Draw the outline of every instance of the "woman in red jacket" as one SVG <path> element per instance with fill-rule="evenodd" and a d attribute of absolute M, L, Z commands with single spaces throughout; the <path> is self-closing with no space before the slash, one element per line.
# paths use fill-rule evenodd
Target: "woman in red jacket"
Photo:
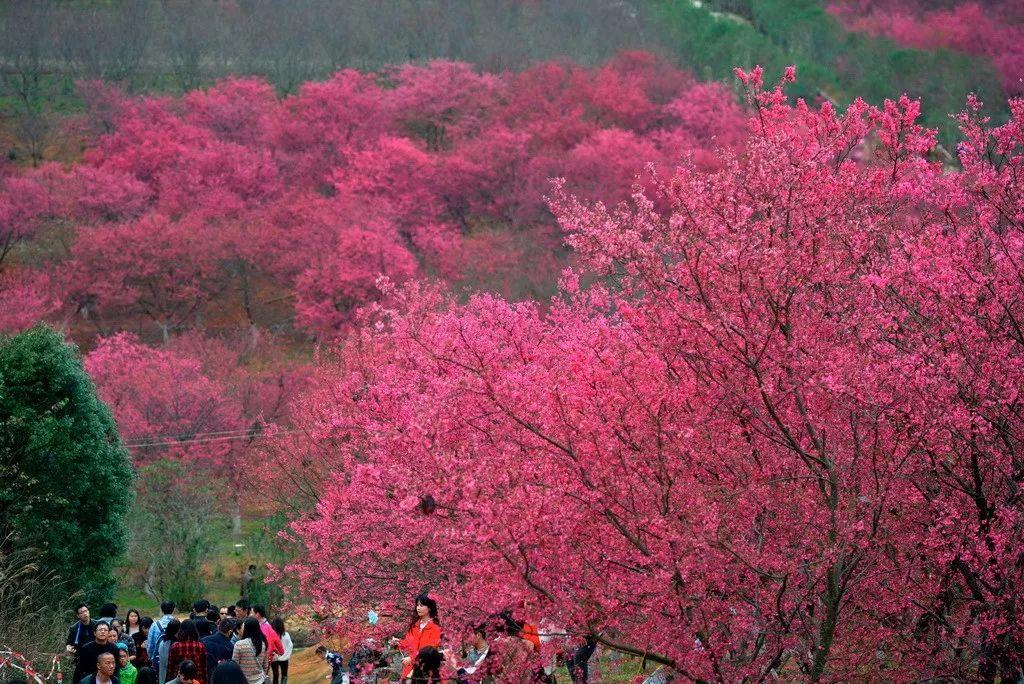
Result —
<path fill-rule="evenodd" d="M 437 603 L 424 593 L 417 597 L 414 613 L 405 637 L 398 644 L 400 649 L 408 655 L 403 660 L 402 680 L 405 680 L 412 672 L 415 658 L 425 646 L 440 649 L 441 637 L 441 629 L 438 623 L 438 614 Z"/>

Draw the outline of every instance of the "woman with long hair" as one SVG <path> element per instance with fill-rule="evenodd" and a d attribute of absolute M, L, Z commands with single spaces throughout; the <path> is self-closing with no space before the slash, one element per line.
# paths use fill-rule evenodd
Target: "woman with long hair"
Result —
<path fill-rule="evenodd" d="M 248 684 L 264 684 L 267 678 L 267 657 L 265 640 L 258 620 L 253 617 L 244 619 L 241 636 L 233 647 L 232 660 L 238 664 L 246 678 Z"/>
<path fill-rule="evenodd" d="M 398 644 L 400 649 L 408 655 L 403 660 L 402 678 L 406 680 L 411 674 L 414 667 L 414 659 L 424 647 L 431 647 L 437 650 L 440 646 L 442 633 L 438 620 L 438 607 L 436 602 L 425 593 L 417 597 L 413 613 L 405 636 Z"/>
<path fill-rule="evenodd" d="M 130 637 L 133 636 L 141 630 L 141 617 L 140 612 L 136 609 L 132 608 L 127 611 L 124 622 L 125 632 L 126 636 Z"/>
<path fill-rule="evenodd" d="M 169 622 L 160 638 L 158 649 L 159 659 L 159 683 L 163 684 L 168 681 L 167 676 L 167 666 L 170 648 L 176 640 L 181 626 L 181 622 L 176 617 Z"/>
<path fill-rule="evenodd" d="M 293 648 L 293 643 L 290 635 L 287 631 L 284 621 L 281 617 L 276 617 L 271 623 L 271 625 L 280 638 L 285 652 L 275 655 L 271 665 L 273 684 L 287 684 L 289 662 Z"/>
<path fill-rule="evenodd" d="M 167 664 L 167 679 L 177 678 L 179 664 L 190 659 L 196 666 L 196 675 L 199 681 L 203 684 L 207 683 L 207 651 L 205 646 L 200 640 L 198 629 L 195 620 L 187 619 L 181 623 L 176 641 L 169 650 Z"/>

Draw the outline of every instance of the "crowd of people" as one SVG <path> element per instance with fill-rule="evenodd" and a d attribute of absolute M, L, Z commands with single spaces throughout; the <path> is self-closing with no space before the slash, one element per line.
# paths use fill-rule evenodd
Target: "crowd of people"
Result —
<path fill-rule="evenodd" d="M 316 650 L 332 667 L 332 684 L 387 679 L 390 673 L 398 673 L 401 681 L 413 684 L 473 684 L 485 682 L 518 682 L 522 684 L 556 684 L 555 670 L 560 662 L 564 664 L 573 684 L 589 682 L 589 662 L 597 647 L 596 637 L 591 634 L 571 639 L 569 633 L 544 621 L 533 623 L 526 619 L 519 619 L 510 611 L 500 613 L 473 628 L 464 643 L 449 643 L 440 625 L 437 602 L 426 595 L 419 595 L 403 637 L 395 636 L 378 649 L 371 639 L 355 650 L 346 667 L 343 655 L 321 646 Z"/>
<path fill-rule="evenodd" d="M 287 684 L 288 666 L 292 651 L 292 639 L 282 618 L 268 619 L 267 609 L 260 605 L 251 606 L 245 598 L 230 606 L 219 607 L 202 598 L 192 604 L 190 616 L 182 621 L 175 617 L 176 605 L 173 601 L 161 602 L 159 619 L 142 616 L 137 609 L 128 609 L 123 619 L 117 616 L 118 607 L 112 603 L 102 605 L 99 618 L 94 620 L 87 605 L 78 605 L 75 610 L 77 621 L 70 626 L 67 637 L 67 649 L 74 657 L 73 684 L 270 684 Z"/>
<path fill-rule="evenodd" d="M 235 605 L 218 607 L 203 599 L 193 603 L 188 619 L 175 618 L 176 604 L 172 601 L 161 602 L 159 618 L 144 617 L 135 608 L 118 617 L 116 604 L 103 605 L 98 619 L 93 620 L 87 604 L 76 607 L 76 620 L 68 629 L 67 648 L 74 658 L 73 684 L 287 684 L 293 643 L 282 617 L 268 619 L 267 608 L 240 599 Z M 398 678 L 411 684 L 474 684 L 480 682 L 521 682 L 525 684 L 554 684 L 557 664 L 564 663 L 573 684 L 582 684 L 589 680 L 589 661 L 598 644 L 593 634 L 570 640 L 570 634 L 543 621 L 537 624 L 515 618 L 511 611 L 499 614 L 474 628 L 465 643 L 449 644 L 440 625 L 437 602 L 426 594 L 418 596 L 404 636 L 394 636 L 378 648 L 372 638 L 354 650 L 346 661 L 343 654 L 320 646 L 316 650 L 332 668 L 332 684 L 347 684 Z"/>

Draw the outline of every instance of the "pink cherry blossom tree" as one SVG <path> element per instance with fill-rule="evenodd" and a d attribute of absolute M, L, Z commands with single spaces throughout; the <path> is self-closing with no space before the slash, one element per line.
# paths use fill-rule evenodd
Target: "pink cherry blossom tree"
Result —
<path fill-rule="evenodd" d="M 608 208 L 556 194 L 552 206 L 582 262 L 547 308 L 478 295 L 462 305 L 423 285 L 404 287 L 346 347 L 354 350 L 298 407 L 314 439 L 336 443 L 331 475 L 314 511 L 293 526 L 308 554 L 291 565 L 317 607 L 351 632 L 364 631 L 359 609 L 374 605 L 398 621 L 412 596 L 428 588 L 440 599 L 449 635 L 525 601 L 573 634 L 596 632 L 604 643 L 663 663 L 691 681 L 761 680 L 772 676 L 820 681 L 1017 677 L 1020 671 L 1022 582 L 1019 454 L 1024 340 L 1019 335 L 1024 163 L 1024 102 L 1014 101 L 1012 121 L 991 131 L 969 111 L 964 117 L 963 172 L 950 173 L 927 159 L 936 137 L 916 123 L 920 105 L 905 98 L 876 109 L 856 101 L 845 113 L 788 104 L 780 88 L 761 93 L 761 70 L 741 74 L 757 113 L 743 154 L 723 153 L 723 167 L 712 172 L 685 166 L 662 182 L 658 199 L 638 192 L 630 203 Z M 865 163 L 850 158 L 867 137 L 879 141 Z"/>

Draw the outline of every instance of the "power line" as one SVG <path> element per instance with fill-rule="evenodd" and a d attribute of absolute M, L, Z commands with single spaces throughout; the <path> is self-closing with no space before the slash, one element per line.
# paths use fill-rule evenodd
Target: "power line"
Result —
<path fill-rule="evenodd" d="M 199 433 L 191 439 L 171 439 L 167 441 L 142 441 L 123 444 L 127 448 L 142 448 L 166 446 L 174 446 L 225 441 L 231 441 L 241 439 L 257 439 L 297 432 L 299 431 L 294 429 L 278 430 L 272 435 L 263 432 L 251 433 L 247 430 L 237 434 L 217 436 L 204 436 L 207 434 L 211 435 L 219 433 Z M 153 438 L 157 440 L 166 439 L 167 435 Z"/>
<path fill-rule="evenodd" d="M 231 434 L 248 433 L 252 428 L 236 428 L 234 429 L 217 431 L 203 432 L 190 432 L 175 434 L 169 434 L 152 437 L 151 439 L 166 440 L 181 438 L 185 438 L 189 439 L 197 437 L 202 437 Z"/>

